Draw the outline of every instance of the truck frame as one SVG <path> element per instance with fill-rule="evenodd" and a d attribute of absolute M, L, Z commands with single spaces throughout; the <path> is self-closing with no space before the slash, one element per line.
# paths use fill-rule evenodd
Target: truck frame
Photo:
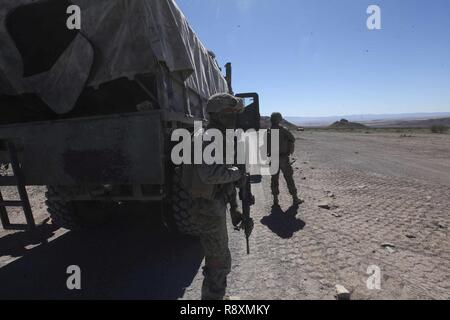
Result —
<path fill-rule="evenodd" d="M 170 154 L 172 143 L 170 138 L 173 131 L 179 128 L 194 129 L 194 121 L 205 121 L 205 119 L 195 118 L 184 113 L 175 113 L 163 108 L 162 110 L 141 111 L 108 115 L 0 125 L 0 163 L 10 163 L 9 145 L 14 146 L 23 179 L 21 183 L 26 186 L 48 186 L 47 205 L 54 221 L 64 227 L 74 229 L 80 226 L 79 216 L 76 221 L 74 214 L 67 210 L 67 206 L 83 203 L 86 211 L 86 204 L 104 203 L 165 201 L 170 208 L 174 209 L 177 219 L 186 214 L 188 200 L 187 193 L 180 185 L 180 180 L 176 173 L 176 167 L 170 163 Z M 246 129 L 259 127 L 259 99 L 256 93 L 237 94 L 237 97 L 254 99 L 241 117 L 242 127 Z M 0 177 L 3 186 L 17 186 L 17 180 Z M 193 234 L 186 221 L 181 222 L 183 232 Z M 57 212 L 54 206 L 65 209 Z"/>
<path fill-rule="evenodd" d="M 185 190 L 181 184 L 179 168 L 173 165 L 170 159 L 172 146 L 171 135 L 174 130 L 181 128 L 193 130 L 195 121 L 207 121 L 206 106 L 208 97 L 199 90 L 194 90 L 191 77 L 183 78 L 182 73 L 171 71 L 165 61 L 159 61 L 155 58 L 150 72 L 128 74 L 84 90 L 72 112 L 48 113 L 41 117 L 25 117 L 19 112 L 10 122 L 8 114 L 1 119 L 4 107 L 33 106 L 35 99 L 30 102 L 28 94 L 2 95 L 0 87 L 0 164 L 12 164 L 15 177 L 0 175 L 0 186 L 17 186 L 22 200 L 13 202 L 3 201 L 0 194 L 0 217 L 5 228 L 9 227 L 5 206 L 23 206 L 29 227 L 34 225 L 25 186 L 47 186 L 47 207 L 53 222 L 68 229 L 74 229 L 89 224 L 86 216 L 100 214 L 108 204 L 163 201 L 166 213 L 171 211 L 179 231 L 191 234 L 195 233 L 194 228 L 189 222 L 189 190 Z M 39 10 L 49 11 L 39 6 L 52 6 L 61 11 L 61 2 L 50 1 L 27 4 L 8 14 L 6 36 L 14 40 L 21 52 L 24 67 L 41 63 L 34 58 L 27 62 L 27 49 L 45 45 L 35 40 L 42 34 L 23 38 L 22 21 Z M 259 98 L 256 92 L 236 95 L 250 101 L 239 122 L 243 129 L 259 129 Z M 217 63 L 200 43 L 194 48 L 202 57 L 203 67 L 214 73 L 215 80 L 226 85 L 231 94 L 232 64 L 226 64 L 226 76 L 221 76 Z M 77 54 L 89 58 L 92 50 L 88 39 L 81 33 L 75 34 L 71 32 L 57 34 L 61 43 L 72 43 L 73 56 Z M 176 25 L 186 22 L 173 0 L 160 0 L 150 4 L 160 11 L 167 7 L 170 12 L 175 12 Z M 143 1 L 135 1 L 129 10 L 138 12 L 149 4 Z M 181 36 L 197 39 L 195 33 L 188 27 Z M 128 100 L 115 92 L 122 87 L 127 88 Z M 96 38 L 100 47 L 110 48 L 108 42 L 102 38 Z M 70 62 L 63 54 L 59 58 L 55 54 L 56 66 L 61 61 Z M 62 72 L 64 78 L 66 70 L 51 69 L 48 74 Z M 108 107 L 105 103 L 118 104 L 118 109 Z M 10 50 L 11 58 L 15 58 L 15 50 Z M 2 68 L 0 64 L 0 84 L 2 84 Z M 107 71 L 109 60 L 102 67 Z M 62 20 L 56 15 L 55 23 Z M 124 38 L 124 45 L 131 45 Z M 96 94 L 101 97 L 94 100 Z"/>

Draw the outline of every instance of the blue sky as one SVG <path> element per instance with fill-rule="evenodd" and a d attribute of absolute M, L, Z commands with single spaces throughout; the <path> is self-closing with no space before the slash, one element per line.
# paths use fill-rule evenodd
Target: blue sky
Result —
<path fill-rule="evenodd" d="M 268 114 L 278 109 L 286 116 L 312 116 L 430 112 L 450 112 L 450 0 L 381 0 L 377 1 L 351 0 L 176 0 L 192 26 L 207 47 L 215 52 L 221 65 L 229 61 L 234 64 L 234 92 L 256 91 L 260 94 L 262 114 Z M 371 3 L 381 7 L 382 30 L 369 31 L 366 26 L 367 8 Z"/>

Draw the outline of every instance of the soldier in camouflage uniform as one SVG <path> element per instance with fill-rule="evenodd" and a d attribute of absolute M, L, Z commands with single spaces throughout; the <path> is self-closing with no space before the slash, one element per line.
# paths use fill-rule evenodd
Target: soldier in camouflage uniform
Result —
<path fill-rule="evenodd" d="M 287 183 L 288 189 L 293 199 L 293 205 L 296 206 L 300 205 L 303 201 L 298 198 L 297 190 L 293 176 L 294 172 L 292 166 L 290 158 L 294 152 L 295 146 L 295 138 L 289 130 L 280 125 L 280 124 L 283 119 L 281 113 L 273 113 L 271 117 L 271 129 L 279 129 L 279 157 L 280 169 L 277 174 L 272 176 L 271 185 L 272 192 L 274 199 L 274 206 L 279 206 L 279 181 L 280 171 L 282 172 Z"/>
<path fill-rule="evenodd" d="M 183 169 L 183 182 L 190 189 L 193 200 L 193 205 L 191 211 L 191 219 L 201 230 L 199 235 L 205 254 L 204 280 L 202 287 L 202 300 L 222 300 L 225 295 L 227 284 L 227 277 L 231 269 L 231 256 L 228 244 L 226 217 L 227 206 L 232 196 L 236 197 L 235 184 L 242 179 L 242 174 L 236 167 L 222 164 L 215 164 L 211 165 L 204 164 L 189 166 Z M 218 94 L 211 97 L 207 106 L 207 111 L 210 117 L 210 122 L 207 129 L 218 129 L 225 135 L 226 129 L 234 129 L 236 124 L 236 117 L 238 113 L 242 112 L 244 107 L 242 101 L 229 94 Z"/>

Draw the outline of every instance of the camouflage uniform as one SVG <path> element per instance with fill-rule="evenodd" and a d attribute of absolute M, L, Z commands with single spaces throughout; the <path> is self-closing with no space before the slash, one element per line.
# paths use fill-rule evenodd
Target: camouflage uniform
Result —
<path fill-rule="evenodd" d="M 205 252 L 205 265 L 203 273 L 204 277 L 202 288 L 202 300 L 222 300 L 225 295 L 227 284 L 227 277 L 231 270 L 231 256 L 228 244 L 228 238 L 226 218 L 227 205 L 234 193 L 235 188 L 234 184 L 242 178 L 241 172 L 235 167 L 227 165 L 214 164 L 212 165 L 202 164 L 198 165 L 186 166 L 183 173 L 183 180 L 185 185 L 190 189 L 193 200 L 193 204 L 191 210 L 191 216 L 192 222 L 198 226 L 200 231 L 199 236 L 202 245 Z M 232 107 L 237 107 L 236 103 L 237 99 L 230 95 L 218 95 L 211 98 L 209 103 L 216 101 L 223 103 L 228 107 L 227 102 L 231 101 Z M 223 130 L 227 129 L 217 120 L 208 127 Z M 208 106 L 210 113 L 212 113 L 210 106 Z M 218 110 L 215 114 L 221 114 Z"/>
<path fill-rule="evenodd" d="M 278 205 L 279 187 L 279 182 L 280 172 L 282 172 L 287 184 L 288 189 L 290 193 L 294 200 L 294 204 L 298 204 L 302 201 L 298 197 L 298 193 L 293 176 L 294 172 L 293 168 L 291 164 L 290 156 L 293 154 L 295 146 L 295 138 L 290 131 L 279 124 L 282 118 L 280 114 L 273 114 L 272 117 L 272 125 L 271 129 L 279 129 L 279 163 L 280 167 L 278 173 L 272 176 L 271 182 L 271 186 L 272 194 L 275 200 L 275 205 Z"/>
<path fill-rule="evenodd" d="M 227 277 L 231 269 L 231 256 L 228 245 L 228 237 L 226 220 L 227 202 L 228 198 L 225 192 L 220 186 L 228 183 L 238 181 L 241 177 L 241 173 L 225 166 L 218 170 L 218 168 L 214 169 L 210 166 L 202 165 L 197 168 L 200 176 L 210 176 L 209 183 L 216 183 L 215 190 L 212 195 L 212 199 L 198 198 L 194 198 L 191 214 L 191 219 L 199 228 L 200 232 L 199 237 L 203 248 L 205 252 L 204 282 L 202 288 L 202 300 L 219 300 L 223 299 L 227 285 Z"/>

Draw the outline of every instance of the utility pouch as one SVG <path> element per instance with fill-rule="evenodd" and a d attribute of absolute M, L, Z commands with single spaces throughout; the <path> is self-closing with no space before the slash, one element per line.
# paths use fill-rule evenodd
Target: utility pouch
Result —
<path fill-rule="evenodd" d="M 188 164 L 188 165 L 184 164 L 182 170 L 183 170 L 182 179 L 183 184 L 190 193 L 193 199 L 198 198 L 209 200 L 215 200 L 215 194 L 214 190 L 216 189 L 214 185 L 208 185 L 203 183 L 198 173 L 197 165 Z"/>

